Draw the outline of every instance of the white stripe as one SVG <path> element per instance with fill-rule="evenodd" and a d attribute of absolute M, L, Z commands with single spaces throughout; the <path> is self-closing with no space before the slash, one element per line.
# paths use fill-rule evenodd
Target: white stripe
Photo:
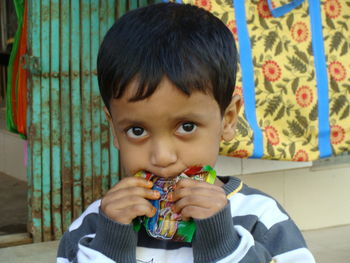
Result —
<path fill-rule="evenodd" d="M 273 258 L 276 262 L 277 263 L 296 263 L 294 262 L 301 263 L 315 263 L 315 260 L 310 251 L 306 248 L 300 248 L 295 250 L 294 250 L 278 255 Z"/>
<path fill-rule="evenodd" d="M 68 259 L 60 257 L 57 257 L 56 262 L 57 263 L 70 263 Z"/>
<path fill-rule="evenodd" d="M 234 226 L 236 230 L 241 237 L 239 246 L 238 246 L 234 252 L 227 257 L 217 262 L 218 263 L 231 263 L 240 262 L 248 252 L 251 247 L 255 245 L 255 243 L 251 233 L 241 226 L 237 225 Z"/>
<path fill-rule="evenodd" d="M 151 262 L 172 263 L 176 263 L 193 262 L 193 252 L 192 248 L 184 247 L 177 249 L 172 250 L 158 249 L 149 248 L 141 247 L 137 247 L 136 250 L 136 256 L 137 262 Z"/>
<path fill-rule="evenodd" d="M 78 262 L 81 263 L 116 263 L 115 261 L 109 258 L 100 252 L 90 248 L 84 246 L 80 244 L 80 241 L 85 238 L 94 238 L 95 236 L 95 234 L 89 234 L 80 239 L 78 246 L 77 259 Z"/>
<path fill-rule="evenodd" d="M 276 201 L 269 197 L 257 194 L 249 195 L 245 195 L 241 193 L 237 193 L 230 198 L 231 207 L 231 211 L 232 217 L 239 216 L 255 215 L 259 218 L 258 220 L 262 223 L 269 229 L 275 224 L 276 224 L 289 219 L 289 217 L 278 208 Z"/>
<path fill-rule="evenodd" d="M 174 263 L 193 262 L 193 252 L 192 248 L 188 248 L 184 247 L 179 249 L 172 250 L 156 249 L 140 247 L 137 247 L 136 252 L 136 258 L 141 262 L 151 262 Z M 234 252 L 227 257 L 217 262 L 218 263 L 231 263 L 238 262 L 243 259 L 250 249 L 255 243 L 251 233 L 241 226 L 237 225 L 233 227 L 235 227 L 237 234 L 241 236 L 239 245 Z"/>
<path fill-rule="evenodd" d="M 98 214 L 101 201 L 102 200 L 98 200 L 94 202 L 93 202 L 75 221 L 70 225 L 69 230 L 70 232 L 77 229 L 81 226 L 82 223 L 84 218 L 89 214 L 94 213 Z"/>

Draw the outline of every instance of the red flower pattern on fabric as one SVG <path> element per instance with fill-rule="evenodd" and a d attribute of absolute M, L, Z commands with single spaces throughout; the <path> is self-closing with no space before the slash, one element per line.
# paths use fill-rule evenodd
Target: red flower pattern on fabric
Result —
<path fill-rule="evenodd" d="M 237 31 L 236 20 L 232 20 L 227 23 L 227 27 L 229 28 L 233 35 L 235 40 L 238 41 L 238 35 Z"/>
<path fill-rule="evenodd" d="M 262 68 L 265 78 L 272 82 L 275 81 L 277 81 L 281 76 L 281 69 L 279 65 L 274 61 L 270 60 L 266 61 Z"/>
<path fill-rule="evenodd" d="M 233 152 L 229 154 L 229 156 L 239 158 L 247 158 L 248 156 L 248 151 L 243 149 L 239 150 Z"/>
<path fill-rule="evenodd" d="M 196 0 L 195 3 L 196 6 L 200 7 L 209 11 L 212 9 L 212 5 L 210 0 Z"/>
<path fill-rule="evenodd" d="M 292 38 L 296 41 L 300 43 L 300 42 L 304 42 L 308 39 L 309 31 L 308 27 L 307 26 L 304 22 L 297 22 L 293 24 L 291 28 L 291 32 Z"/>
<path fill-rule="evenodd" d="M 310 105 L 313 101 L 313 93 L 310 87 L 306 86 L 302 86 L 298 88 L 296 92 L 296 98 L 298 105 L 300 105 L 302 107 L 306 107 Z"/>
<path fill-rule="evenodd" d="M 259 17 L 260 16 L 264 18 L 271 18 L 272 16 L 271 12 L 268 5 L 267 0 L 259 0 L 258 4 L 257 5 Z"/>
<path fill-rule="evenodd" d="M 271 145 L 275 145 L 279 144 L 280 141 L 278 133 L 276 129 L 272 126 L 266 126 L 265 129 L 265 134 L 268 141 Z"/>
<path fill-rule="evenodd" d="M 330 63 L 328 68 L 330 76 L 337 82 L 342 81 L 346 78 L 346 70 L 342 63 L 341 63 L 338 61 L 334 61 Z"/>
<path fill-rule="evenodd" d="M 309 157 L 306 151 L 304 150 L 300 150 L 294 155 L 293 160 L 293 161 L 302 162 L 307 162 L 309 159 Z"/>
<path fill-rule="evenodd" d="M 331 137 L 330 135 L 331 144 L 338 144 L 342 142 L 345 138 L 345 132 L 344 128 L 338 125 L 332 125 L 331 128 Z"/>
<path fill-rule="evenodd" d="M 333 19 L 338 17 L 341 13 L 341 5 L 339 1 L 337 0 L 327 0 L 324 5 L 324 9 L 327 16 Z"/>

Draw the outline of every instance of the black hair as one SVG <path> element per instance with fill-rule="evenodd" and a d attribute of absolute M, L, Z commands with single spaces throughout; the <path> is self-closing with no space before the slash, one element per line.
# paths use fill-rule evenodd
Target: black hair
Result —
<path fill-rule="evenodd" d="M 137 101 L 151 96 L 165 75 L 174 85 L 187 95 L 194 91 L 200 91 L 213 96 L 219 105 L 222 114 L 230 103 L 235 86 L 237 63 L 237 52 L 232 33 L 222 21 L 209 12 L 201 8 L 187 4 L 165 3 L 160 3 L 134 10 L 127 13 L 115 22 L 107 33 L 100 47 L 97 63 L 98 79 L 101 95 L 108 110 L 112 97 L 117 99 L 122 97 L 128 84 L 137 78 L 139 86 L 137 91 L 129 101 Z"/>

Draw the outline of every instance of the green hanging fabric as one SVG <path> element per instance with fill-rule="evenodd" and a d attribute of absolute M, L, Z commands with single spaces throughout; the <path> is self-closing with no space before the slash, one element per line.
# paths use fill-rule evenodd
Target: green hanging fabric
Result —
<path fill-rule="evenodd" d="M 17 116 L 17 94 L 18 90 L 17 79 L 17 74 L 19 65 L 19 61 L 20 57 L 19 58 L 18 50 L 21 38 L 22 25 L 23 21 L 24 5 L 24 0 L 14 0 L 14 4 L 16 12 L 18 23 L 17 31 L 16 31 L 14 43 L 11 51 L 8 68 L 7 90 L 6 95 L 6 115 L 7 129 L 12 132 L 18 133 L 16 122 Z"/>

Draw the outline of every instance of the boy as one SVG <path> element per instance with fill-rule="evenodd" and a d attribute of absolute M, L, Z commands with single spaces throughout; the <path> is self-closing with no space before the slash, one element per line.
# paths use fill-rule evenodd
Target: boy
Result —
<path fill-rule="evenodd" d="M 133 228 L 133 220 L 140 216 L 152 217 L 156 212 L 150 201 L 160 199 L 159 192 L 152 190 L 152 182 L 133 176 L 137 171 L 147 171 L 162 178 L 174 178 L 189 167 L 206 165 L 215 166 L 221 140 L 230 141 L 234 136 L 237 117 L 241 104 L 239 96 L 232 96 L 235 84 L 237 54 L 232 34 L 221 21 L 205 10 L 193 6 L 168 3 L 154 5 L 129 12 L 115 23 L 106 36 L 100 48 L 98 60 L 98 75 L 101 94 L 106 106 L 106 114 L 114 133 L 114 144 L 120 151 L 121 164 L 127 176 L 116 185 L 100 200 L 93 203 L 70 227 L 61 240 L 57 262 L 247 262 L 314 262 L 299 230 L 283 209 L 271 198 L 242 184 L 239 179 L 233 177 L 217 179 L 214 184 L 188 179 L 180 180 L 170 198 L 174 203 L 172 210 L 181 215 L 183 220 L 193 219 L 196 225 L 196 231 L 191 243 L 160 240 L 148 236 L 144 228 L 137 232 Z"/>

